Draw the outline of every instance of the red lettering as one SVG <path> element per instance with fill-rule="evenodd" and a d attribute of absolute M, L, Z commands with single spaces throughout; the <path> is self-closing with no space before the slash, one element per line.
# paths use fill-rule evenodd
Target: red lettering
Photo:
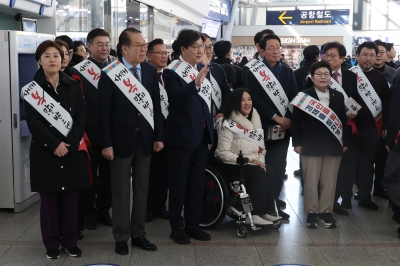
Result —
<path fill-rule="evenodd" d="M 196 73 L 195 75 L 194 73 L 190 75 L 190 78 L 193 80 L 197 79 L 196 78 Z"/>
<path fill-rule="evenodd" d="M 99 74 L 95 72 L 93 68 L 87 70 L 88 74 L 89 74 L 93 76 L 93 80 L 97 80 L 101 77 L 100 76 Z"/>
<path fill-rule="evenodd" d="M 137 85 L 132 85 L 129 78 L 128 79 L 124 79 L 123 82 L 123 84 L 127 87 L 129 87 L 129 93 L 132 93 L 137 91 L 138 90 L 136 86 Z"/>
<path fill-rule="evenodd" d="M 38 94 L 38 91 L 35 91 L 37 92 L 31 94 L 31 95 L 34 99 L 38 100 L 38 104 L 36 105 L 42 105 L 47 102 L 46 101 L 44 98 L 43 96 L 43 98 L 39 96 L 41 95 Z"/>
<path fill-rule="evenodd" d="M 262 76 L 260 77 L 263 77 L 263 81 L 269 81 L 270 80 L 270 76 L 266 74 L 264 70 L 262 71 L 261 71 L 258 73 Z"/>

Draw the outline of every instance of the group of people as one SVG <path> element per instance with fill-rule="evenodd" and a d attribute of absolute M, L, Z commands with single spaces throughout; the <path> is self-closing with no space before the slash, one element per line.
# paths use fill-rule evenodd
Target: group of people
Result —
<path fill-rule="evenodd" d="M 96 230 L 98 221 L 112 227 L 116 254 L 125 255 L 129 253 L 128 242 L 145 250 L 156 251 L 158 247 L 146 238 L 145 223 L 156 216 L 169 219 L 171 229 L 170 238 L 178 244 L 189 244 L 191 238 L 201 241 L 211 241 L 211 235 L 199 228 L 204 187 L 204 176 L 208 155 L 217 156 L 231 183 L 238 171 L 237 158 L 240 152 L 250 160 L 243 168 L 246 187 L 253 204 L 252 219 L 255 224 L 266 225 L 291 217 L 281 210 L 287 204 L 279 198 L 286 173 L 286 158 L 291 136 L 294 149 L 301 157 L 301 173 L 304 184 L 304 210 L 307 215 L 307 227 L 316 228 L 319 224 L 327 228 L 336 227 L 332 213 L 346 214 L 351 202 L 353 182 L 358 185 L 359 206 L 372 210 L 377 209 L 370 197 L 375 169 L 375 191 L 382 181 L 384 173 L 385 160 L 376 156 L 378 152 L 387 156 L 386 145 L 391 153 L 396 151 L 400 112 L 392 112 L 389 120 L 391 93 L 388 75 L 396 76 L 383 59 L 387 46 L 380 41 L 364 43 L 357 48 L 357 67 L 347 70 L 341 67 L 346 55 L 345 47 L 337 42 L 328 43 L 321 49 L 310 44 L 304 51 L 306 61 L 303 67 L 293 72 L 281 59 L 281 39 L 269 29 L 258 32 L 254 38 L 257 55 L 242 67 L 231 65 L 231 42 L 219 41 L 213 45 L 210 37 L 195 30 L 182 30 L 173 44 L 174 60 L 168 64 L 169 53 L 162 39 L 146 42 L 141 32 L 134 28 L 127 28 L 120 34 L 116 57 L 110 56 L 109 33 L 102 29 L 94 29 L 88 33 L 86 44 L 91 56 L 72 61 L 74 53 L 83 52 L 83 42 L 75 50 L 64 36 L 55 41 L 45 41 L 38 46 L 35 56 L 40 68 L 31 82 L 22 88 L 28 126 L 32 134 L 31 153 L 31 189 L 41 195 L 41 231 L 48 259 L 60 258 L 60 245 L 72 256 L 82 256 L 76 242 L 83 237 L 82 229 Z M 391 164 L 391 173 L 398 178 L 398 162 Z M 380 195 L 393 194 L 381 185 Z M 398 209 L 398 200 L 393 196 L 393 208 Z M 168 212 L 165 205 L 169 189 Z M 321 52 L 324 60 L 318 60 Z M 396 211 L 394 217 L 400 217 Z"/>

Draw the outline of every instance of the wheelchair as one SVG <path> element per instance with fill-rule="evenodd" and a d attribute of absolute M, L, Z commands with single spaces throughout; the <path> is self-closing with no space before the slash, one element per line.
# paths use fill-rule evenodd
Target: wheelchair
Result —
<path fill-rule="evenodd" d="M 248 217 L 250 221 L 250 227 L 253 231 L 260 230 L 262 226 L 256 226 L 253 222 L 251 216 L 252 207 L 249 195 L 247 195 L 244 181 L 242 178 L 242 173 L 240 173 L 240 181 L 229 182 L 229 180 L 222 170 L 222 162 L 213 156 L 210 156 L 207 161 L 207 165 L 205 171 L 205 187 L 202 204 L 202 211 L 200 225 L 203 229 L 210 229 L 219 225 L 225 218 L 227 216 L 236 221 L 238 227 L 237 232 L 237 236 L 241 238 L 245 238 L 248 231 L 245 221 L 246 217 Z M 271 225 L 266 226 L 275 229 L 280 228 L 281 224 L 280 219 Z M 240 159 L 248 159 L 239 154 L 238 163 Z M 275 213 L 278 213 L 277 208 L 275 203 Z M 248 161 L 237 164 L 242 165 Z"/>

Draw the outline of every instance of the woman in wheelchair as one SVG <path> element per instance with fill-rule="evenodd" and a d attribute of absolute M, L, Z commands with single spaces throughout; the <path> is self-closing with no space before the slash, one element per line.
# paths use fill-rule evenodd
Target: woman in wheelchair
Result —
<path fill-rule="evenodd" d="M 264 225 L 270 225 L 281 219 L 275 212 L 275 207 L 273 185 L 272 168 L 265 166 L 265 160 L 264 135 L 261 124 L 260 116 L 253 107 L 251 97 L 249 91 L 244 88 L 238 88 L 232 94 L 226 112 L 219 122 L 218 144 L 214 155 L 222 161 L 224 170 L 230 182 L 238 181 L 242 167 L 246 190 L 250 196 L 253 208 L 252 215 L 253 224 Z M 249 163 L 241 166 L 237 164 L 237 159 L 240 152 L 249 159 Z M 250 223 L 249 218 L 246 216 L 246 224 Z"/>

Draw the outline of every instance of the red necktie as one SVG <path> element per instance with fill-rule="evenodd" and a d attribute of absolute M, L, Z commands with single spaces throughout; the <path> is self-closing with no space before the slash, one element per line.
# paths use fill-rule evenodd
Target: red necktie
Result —
<path fill-rule="evenodd" d="M 339 73 L 338 72 L 334 72 L 333 75 L 335 80 L 339 85 L 340 83 L 338 79 Z"/>
<path fill-rule="evenodd" d="M 162 72 L 158 72 L 157 74 L 158 78 L 158 82 L 162 85 L 163 85 L 162 78 L 161 79 L 162 75 Z"/>

